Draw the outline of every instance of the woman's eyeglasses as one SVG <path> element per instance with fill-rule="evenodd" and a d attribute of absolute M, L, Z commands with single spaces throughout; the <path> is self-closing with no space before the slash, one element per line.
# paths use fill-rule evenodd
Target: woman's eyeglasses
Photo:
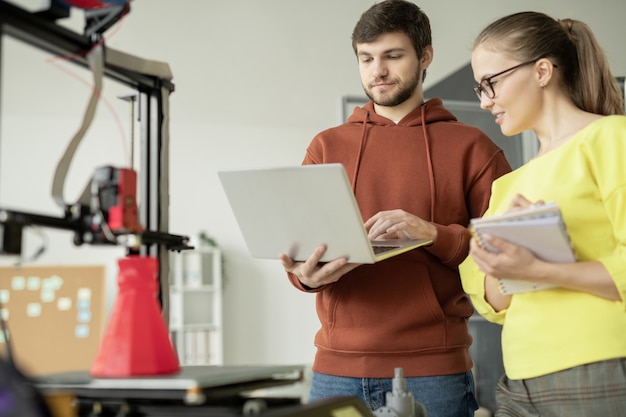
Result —
<path fill-rule="evenodd" d="M 473 87 L 473 90 L 476 94 L 480 101 L 482 94 L 485 94 L 489 99 L 493 99 L 495 97 L 495 93 L 493 84 L 492 79 L 494 78 L 515 70 L 526 65 L 533 64 L 538 61 L 536 59 L 531 61 L 527 61 L 519 64 L 500 72 L 485 78 L 480 81 L 480 84 Z M 556 67 L 556 65 L 553 66 Z"/>

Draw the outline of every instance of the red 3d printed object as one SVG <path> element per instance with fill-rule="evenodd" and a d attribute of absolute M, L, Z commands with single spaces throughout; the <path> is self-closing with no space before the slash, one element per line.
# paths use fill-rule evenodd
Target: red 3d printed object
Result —
<path fill-rule="evenodd" d="M 156 297 L 158 285 L 157 281 L 158 261 L 155 257 L 135 256 L 128 256 L 118 260 L 119 271 L 118 280 L 119 292 L 108 322 L 95 360 L 90 372 L 93 377 L 122 377 L 171 374 L 180 371 L 180 366 Z"/>

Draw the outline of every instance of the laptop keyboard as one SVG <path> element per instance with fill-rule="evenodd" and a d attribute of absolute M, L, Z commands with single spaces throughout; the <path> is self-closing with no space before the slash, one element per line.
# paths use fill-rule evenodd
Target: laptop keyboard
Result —
<path fill-rule="evenodd" d="M 401 247 L 399 246 L 374 246 L 372 247 L 375 254 L 377 254 L 388 251 L 394 249 Z"/>

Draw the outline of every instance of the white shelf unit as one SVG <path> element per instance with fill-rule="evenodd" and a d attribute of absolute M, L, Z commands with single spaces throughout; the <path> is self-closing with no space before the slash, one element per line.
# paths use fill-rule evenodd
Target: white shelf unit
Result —
<path fill-rule="evenodd" d="M 223 365 L 222 302 L 222 254 L 219 248 L 206 247 L 171 253 L 170 264 L 171 273 L 170 278 L 170 333 L 181 365 Z"/>

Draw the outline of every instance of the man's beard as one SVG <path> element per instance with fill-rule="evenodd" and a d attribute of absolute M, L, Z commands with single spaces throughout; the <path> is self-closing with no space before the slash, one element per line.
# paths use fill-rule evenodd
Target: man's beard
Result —
<path fill-rule="evenodd" d="M 390 95 L 384 94 L 378 99 L 366 88 L 364 86 L 364 90 L 369 99 L 379 106 L 390 107 L 396 106 L 401 104 L 410 98 L 418 87 L 420 72 L 418 71 L 413 77 L 403 84 L 399 85 L 400 89 L 396 92 Z"/>

